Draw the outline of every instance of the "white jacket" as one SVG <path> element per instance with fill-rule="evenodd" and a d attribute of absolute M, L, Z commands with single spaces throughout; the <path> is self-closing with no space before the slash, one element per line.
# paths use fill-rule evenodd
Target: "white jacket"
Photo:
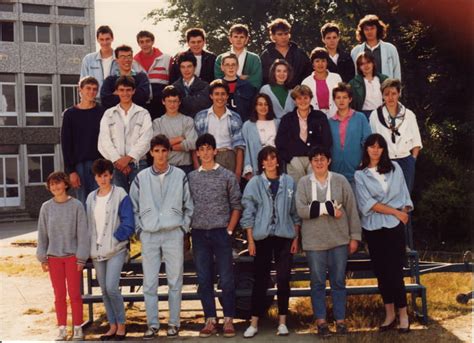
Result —
<path fill-rule="evenodd" d="M 106 110 L 101 120 L 99 137 L 98 142 L 98 149 L 104 158 L 108 159 L 114 162 L 122 157 L 127 155 L 131 157 L 136 161 L 143 159 L 150 147 L 150 142 L 153 132 L 151 118 L 149 112 L 145 109 L 135 104 L 130 108 L 127 115 L 130 116 L 128 127 L 126 127 L 118 108 L 121 105 L 119 104 Z"/>
<path fill-rule="evenodd" d="M 313 73 L 304 79 L 301 84 L 308 86 L 311 90 L 313 94 L 313 98 L 312 99 L 311 104 L 315 110 L 319 110 L 325 113 L 327 116 L 329 118 L 336 114 L 337 108 L 333 100 L 332 93 L 333 88 L 335 88 L 339 82 L 343 82 L 339 74 L 330 72 L 328 70 L 328 75 L 326 81 L 329 91 L 329 111 L 320 109 L 318 105 L 318 100 L 316 94 L 316 83 L 314 79 L 314 73 Z"/>

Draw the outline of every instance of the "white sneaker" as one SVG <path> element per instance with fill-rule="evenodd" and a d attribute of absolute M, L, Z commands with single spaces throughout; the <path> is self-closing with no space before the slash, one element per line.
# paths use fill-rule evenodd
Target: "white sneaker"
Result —
<path fill-rule="evenodd" d="M 280 336 L 285 336 L 289 335 L 289 332 L 287 326 L 284 324 L 280 324 L 278 327 L 277 331 L 277 335 Z"/>
<path fill-rule="evenodd" d="M 251 338 L 255 336 L 258 332 L 258 329 L 250 325 L 246 330 L 243 335 L 244 338 Z"/>
<path fill-rule="evenodd" d="M 63 341 L 67 340 L 67 333 L 66 326 L 60 326 L 58 327 L 59 331 L 57 337 L 56 336 L 55 341 Z"/>
<path fill-rule="evenodd" d="M 83 331 L 81 326 L 74 326 L 73 331 L 73 335 L 72 340 L 76 341 L 80 341 L 84 340 L 84 336 Z"/>

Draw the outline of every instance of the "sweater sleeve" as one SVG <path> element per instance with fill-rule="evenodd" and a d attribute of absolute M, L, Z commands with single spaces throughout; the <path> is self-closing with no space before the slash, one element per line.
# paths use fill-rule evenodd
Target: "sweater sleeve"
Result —
<path fill-rule="evenodd" d="M 195 144 L 197 139 L 198 138 L 197 133 L 194 127 L 194 122 L 191 118 L 187 117 L 185 117 L 185 122 L 183 123 L 184 133 L 184 139 L 181 143 L 184 150 L 184 151 L 188 151 L 195 150 L 196 148 Z"/>
<path fill-rule="evenodd" d="M 228 182 L 228 188 L 229 202 L 231 210 L 237 210 L 242 211 L 241 199 L 242 195 L 241 194 L 240 187 L 234 174 L 230 172 L 229 171 Z"/>
<path fill-rule="evenodd" d="M 296 206 L 297 212 L 300 218 L 304 220 L 306 219 L 310 219 L 310 209 L 311 201 L 308 197 L 305 186 L 306 178 L 301 178 L 298 183 L 296 194 Z"/>
<path fill-rule="evenodd" d="M 84 208 L 82 204 L 78 202 L 77 207 L 76 223 L 77 237 L 77 247 L 76 256 L 78 264 L 85 264 L 90 255 L 91 242 L 90 244 L 91 235 L 88 228 L 86 214 Z"/>
<path fill-rule="evenodd" d="M 135 230 L 135 223 L 132 203 L 128 195 L 122 199 L 119 206 L 118 213 L 120 220 L 120 224 L 118 228 L 114 231 L 114 237 L 119 241 L 124 241 L 129 239 L 133 234 Z"/>
<path fill-rule="evenodd" d="M 185 174 L 183 181 L 183 208 L 184 218 L 183 229 L 187 232 L 189 232 L 192 218 L 194 210 L 194 205 L 190 190 L 189 181 L 187 176 Z"/>
<path fill-rule="evenodd" d="M 39 262 L 43 263 L 47 262 L 47 251 L 49 243 L 48 235 L 47 230 L 47 218 L 48 214 L 47 211 L 47 207 L 44 202 L 41 208 L 38 220 L 37 231 L 38 229 L 38 235 L 36 255 Z"/>
<path fill-rule="evenodd" d="M 75 168 L 76 162 L 74 159 L 73 144 L 73 125 L 70 110 L 65 110 L 63 118 L 63 123 L 61 129 L 61 145 L 63 156 L 65 172 L 68 174 L 75 172 Z"/>
<path fill-rule="evenodd" d="M 361 225 L 357 208 L 356 200 L 351 187 L 348 181 L 344 178 L 342 181 L 343 190 L 343 194 L 344 200 L 343 198 L 344 209 L 346 213 L 347 217 L 349 230 L 349 234 L 351 239 L 361 241 Z"/>

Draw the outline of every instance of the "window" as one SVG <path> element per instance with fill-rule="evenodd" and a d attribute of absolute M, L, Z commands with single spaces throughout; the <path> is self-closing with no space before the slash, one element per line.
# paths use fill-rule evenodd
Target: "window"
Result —
<path fill-rule="evenodd" d="M 12 22 L 0 22 L 0 41 L 7 42 L 13 42 L 14 40 L 14 23 Z"/>
<path fill-rule="evenodd" d="M 16 99 L 16 89 L 15 74 L 0 74 L 0 126 L 17 126 Z"/>
<path fill-rule="evenodd" d="M 9 3 L 0 3 L 0 11 L 7 12 L 14 12 L 14 8 L 12 3 L 8 4 Z"/>
<path fill-rule="evenodd" d="M 55 167 L 55 149 L 54 145 L 27 145 L 27 165 L 28 175 L 27 179 L 29 184 L 36 183 L 44 183 L 49 174 L 54 171 Z"/>
<path fill-rule="evenodd" d="M 27 74 L 25 77 L 25 97 L 26 119 L 26 125 L 31 126 L 52 126 L 54 123 L 52 91 L 52 75 L 45 75 Z"/>
<path fill-rule="evenodd" d="M 0 207 L 13 206 L 20 206 L 20 178 L 19 155 L 19 145 L 0 145 Z"/>
<path fill-rule="evenodd" d="M 72 25 L 61 25 L 63 24 L 59 25 L 60 44 L 84 45 L 84 29 L 82 26 Z"/>
<path fill-rule="evenodd" d="M 69 16 L 81 17 L 85 17 L 85 12 L 84 8 L 66 7 L 58 7 L 58 15 Z"/>
<path fill-rule="evenodd" d="M 63 111 L 68 108 L 78 103 L 79 103 L 79 96 L 78 89 L 79 75 L 60 75 L 61 87 L 61 105 Z"/>
<path fill-rule="evenodd" d="M 27 42 L 50 43 L 50 24 L 44 23 L 39 23 L 23 22 L 23 31 L 24 41 Z"/>
<path fill-rule="evenodd" d="M 28 4 L 24 4 L 23 3 L 22 8 L 23 13 L 45 14 L 50 14 L 50 6 L 44 5 Z"/>

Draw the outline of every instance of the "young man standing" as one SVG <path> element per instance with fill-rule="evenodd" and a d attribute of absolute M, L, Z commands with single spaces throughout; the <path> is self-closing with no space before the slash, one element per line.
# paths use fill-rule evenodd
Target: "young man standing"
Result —
<path fill-rule="evenodd" d="M 153 121 L 153 136 L 161 134 L 166 136 L 169 140 L 171 146 L 168 158 L 168 163 L 181 169 L 187 174 L 193 170 L 191 151 L 195 151 L 195 142 L 197 138 L 197 134 L 194 128 L 194 123 L 193 119 L 180 113 L 179 111 L 181 100 L 181 96 L 177 89 L 173 86 L 167 86 L 163 91 L 163 103 L 166 110 L 165 115 Z"/>
<path fill-rule="evenodd" d="M 126 45 L 121 45 L 115 49 L 115 55 L 118 66 L 118 70 L 106 78 L 102 87 L 100 94 L 102 105 L 107 109 L 117 105 L 120 101 L 119 97 L 116 91 L 116 83 L 118 78 L 122 76 L 130 76 L 134 79 L 135 87 L 133 98 L 133 102 L 138 105 L 144 107 L 149 98 L 150 94 L 150 87 L 147 75 L 143 72 L 137 72 L 133 70 L 133 53 L 132 48 Z"/>
<path fill-rule="evenodd" d="M 196 142 L 197 153 L 201 160 L 201 167 L 189 174 L 190 188 L 195 208 L 191 223 L 192 245 L 199 286 L 198 290 L 206 319 L 205 327 L 200 331 L 200 337 L 209 337 L 217 332 L 217 325 L 214 286 L 214 263 L 216 265 L 222 291 L 222 305 L 224 314 L 223 337 L 235 337 L 235 331 L 233 325 L 233 318 L 235 314 L 235 290 L 231 241 L 230 237 L 238 223 L 242 209 L 240 188 L 235 177 L 232 173 L 215 162 L 215 157 L 217 153 L 216 142 L 213 136 L 209 134 L 203 134 Z"/>
<path fill-rule="evenodd" d="M 152 136 L 152 125 L 150 116 L 147 110 L 137 105 L 133 101 L 133 96 L 136 88 L 134 79 L 130 76 L 120 76 L 115 85 L 115 91 L 120 100 L 119 104 L 107 110 L 104 114 L 100 124 L 100 130 L 98 144 L 99 152 L 107 159 L 112 161 L 115 167 L 113 178 L 114 184 L 125 189 L 128 193 L 132 182 L 138 172 L 147 166 L 145 156 L 149 148 L 149 143 Z"/>
<path fill-rule="evenodd" d="M 205 82 L 210 83 L 215 79 L 214 72 L 214 66 L 216 58 L 216 55 L 204 49 L 206 42 L 206 32 L 201 28 L 189 28 L 185 34 L 187 43 L 189 48 L 186 52 L 192 53 L 196 59 L 195 75 Z M 170 82 L 175 82 L 180 76 L 180 71 L 179 66 L 176 62 L 177 57 L 180 53 L 175 56 L 171 74 L 171 78 Z"/>
<path fill-rule="evenodd" d="M 180 112 L 192 118 L 194 118 L 197 112 L 209 107 L 211 103 L 209 97 L 209 84 L 195 75 L 195 71 L 197 62 L 196 57 L 190 52 L 184 52 L 176 56 L 175 62 L 179 67 L 181 77 L 172 84 L 181 94 L 181 99 Z"/>
<path fill-rule="evenodd" d="M 395 78 L 401 80 L 401 70 L 399 57 L 397 49 L 393 44 L 383 41 L 387 33 L 387 25 L 375 15 L 369 14 L 360 20 L 356 32 L 356 39 L 361 43 L 352 48 L 351 55 L 355 65 L 358 55 L 362 52 L 366 51 L 370 52 L 374 55 L 376 63 L 376 72 L 386 75 L 390 78 Z"/>
<path fill-rule="evenodd" d="M 268 84 L 269 72 L 271 66 L 276 59 L 285 59 L 292 67 L 294 72 L 292 82 L 287 86 L 291 89 L 297 85 L 301 84 L 302 80 L 312 73 L 312 68 L 311 63 L 306 53 L 301 49 L 294 42 L 290 41 L 291 35 L 291 25 L 285 19 L 277 18 L 268 25 L 270 36 L 272 42 L 266 46 L 260 57 L 261 58 L 263 75 L 263 84 Z"/>
<path fill-rule="evenodd" d="M 252 108 L 252 102 L 257 90 L 246 80 L 240 78 L 237 73 L 239 66 L 239 60 L 235 54 L 231 53 L 227 53 L 220 56 L 221 58 L 221 69 L 223 73 L 223 80 L 229 85 L 229 90 L 228 107 L 239 114 L 243 122 L 247 121 L 249 119 Z"/>
<path fill-rule="evenodd" d="M 325 47 L 329 54 L 328 69 L 331 72 L 339 74 L 344 82 L 347 83 L 355 77 L 355 67 L 350 55 L 339 47 L 340 35 L 340 30 L 338 25 L 332 22 L 330 22 L 323 25 L 321 32 L 322 41 L 325 45 Z"/>
<path fill-rule="evenodd" d="M 240 180 L 243 166 L 243 156 L 245 144 L 242 135 L 242 121 L 238 113 L 230 110 L 226 107 L 229 96 L 229 86 L 223 80 L 214 80 L 210 85 L 210 97 L 213 104 L 209 109 L 203 110 L 196 114 L 195 121 L 195 126 L 198 136 L 208 133 L 212 134 L 216 139 L 216 161 L 225 168 L 235 173 L 237 180 Z M 196 170 L 199 166 L 197 158 L 194 158 L 194 166 Z"/>
<path fill-rule="evenodd" d="M 229 41 L 231 45 L 230 53 L 235 54 L 238 59 L 238 68 L 236 74 L 243 80 L 247 80 L 256 90 L 260 89 L 262 82 L 262 65 L 258 55 L 247 50 L 246 46 L 247 46 L 249 39 L 249 31 L 247 26 L 243 24 L 234 24 L 229 31 Z M 215 63 L 214 72 L 216 78 L 224 78 L 224 73 L 222 69 L 223 57 L 229 54 L 228 52 L 218 56 Z"/>
<path fill-rule="evenodd" d="M 97 147 L 98 139 L 100 128 L 100 122 L 104 112 L 104 108 L 95 102 L 98 91 L 99 83 L 94 77 L 89 76 L 80 80 L 79 85 L 80 100 L 79 104 L 69 108 L 64 112 L 61 133 L 61 142 L 65 171 L 69 176 L 72 188 L 76 190 L 76 196 L 84 205 L 88 194 L 98 187 L 91 169 L 93 161 L 101 157 Z"/>
<path fill-rule="evenodd" d="M 159 274 L 161 263 L 165 262 L 166 266 L 170 313 L 168 325 L 167 337 L 177 337 L 180 325 L 181 293 L 183 281 L 184 245 L 183 237 L 189 231 L 191 219 L 193 212 L 193 202 L 190 193 L 188 179 L 182 170 L 168 164 L 168 155 L 171 148 L 169 140 L 163 135 L 157 135 L 150 142 L 150 153 L 153 158 L 153 165 L 139 173 L 133 182 L 130 192 L 135 214 L 136 232 L 141 241 L 142 247 L 142 263 L 144 276 L 143 283 L 148 328 L 143 337 L 145 339 L 153 339 L 158 333 L 159 327 L 157 290 L 159 285 Z"/>
<path fill-rule="evenodd" d="M 146 107 L 150 113 L 153 119 L 163 115 L 164 111 L 161 95 L 165 86 L 169 84 L 171 66 L 173 61 L 171 56 L 162 52 L 157 48 L 153 46 L 155 42 L 155 37 L 150 31 L 140 31 L 136 36 L 138 45 L 140 46 L 141 51 L 134 56 L 134 60 L 139 63 L 147 75 L 151 84 L 152 94 L 151 100 Z"/>

